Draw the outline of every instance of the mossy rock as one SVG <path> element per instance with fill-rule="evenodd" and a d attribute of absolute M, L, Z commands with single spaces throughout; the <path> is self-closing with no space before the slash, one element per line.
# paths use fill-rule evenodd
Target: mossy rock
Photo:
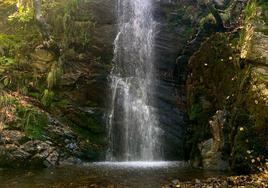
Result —
<path fill-rule="evenodd" d="M 69 112 L 66 116 L 66 118 L 74 124 L 74 125 L 87 130 L 95 134 L 101 134 L 105 132 L 105 128 L 102 122 L 101 121 L 101 114 L 97 112 L 96 114 L 93 114 L 76 109 L 75 111 Z"/>
<path fill-rule="evenodd" d="M 54 55 L 48 51 L 43 49 L 36 49 L 34 53 L 32 53 L 32 56 L 35 60 L 43 62 L 50 62 L 54 60 Z"/>

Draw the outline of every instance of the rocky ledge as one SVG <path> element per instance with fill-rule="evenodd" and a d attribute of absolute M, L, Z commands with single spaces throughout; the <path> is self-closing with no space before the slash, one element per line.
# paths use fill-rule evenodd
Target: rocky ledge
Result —
<path fill-rule="evenodd" d="M 30 167 L 49 167 L 61 164 L 76 164 L 81 162 L 81 160 L 88 160 L 88 156 L 93 156 L 92 151 L 97 150 L 95 145 L 88 140 L 86 140 L 77 133 L 72 130 L 68 125 L 63 123 L 40 108 L 33 106 L 33 103 L 37 102 L 32 99 L 19 94 L 10 92 L 5 94 L 11 102 L 3 108 L 1 108 L 2 116 L 1 114 L 1 119 L 5 119 L 5 124 L 0 123 L 0 167 L 7 167 L 21 168 Z M 23 125 L 22 123 L 27 123 Z"/>
<path fill-rule="evenodd" d="M 81 151 L 81 146 L 78 137 L 67 127 L 61 124 L 59 124 L 54 120 L 52 118 L 50 124 L 46 127 L 47 131 L 45 135 L 42 135 L 43 138 L 37 139 L 32 139 L 27 136 L 24 131 L 14 130 L 1 130 L 0 135 L 0 165 L 4 167 L 40 167 L 44 166 L 47 167 L 54 166 L 61 163 L 78 163 L 82 160 L 79 159 L 79 151 Z"/>

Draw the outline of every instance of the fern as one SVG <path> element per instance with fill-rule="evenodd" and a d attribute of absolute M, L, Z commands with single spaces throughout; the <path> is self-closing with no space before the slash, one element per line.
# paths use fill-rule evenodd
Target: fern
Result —
<path fill-rule="evenodd" d="M 58 62 L 54 63 L 51 67 L 51 69 L 49 73 L 48 72 L 47 81 L 47 85 L 48 89 L 53 89 L 53 87 L 59 83 L 62 75 L 63 73 L 61 60 Z"/>
<path fill-rule="evenodd" d="M 47 88 L 43 93 L 41 100 L 41 102 L 45 107 L 49 107 L 51 105 L 54 95 L 54 93 L 53 92 L 48 90 Z"/>

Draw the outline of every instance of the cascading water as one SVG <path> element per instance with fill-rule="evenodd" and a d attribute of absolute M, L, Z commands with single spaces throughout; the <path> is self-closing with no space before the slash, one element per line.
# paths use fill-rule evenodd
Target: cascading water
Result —
<path fill-rule="evenodd" d="M 107 153 L 106 160 L 111 161 L 148 161 L 161 160 L 162 158 L 160 137 L 161 131 L 158 126 L 158 119 L 156 115 L 156 109 L 153 108 L 153 97 L 152 93 L 154 89 L 154 45 L 155 23 L 153 19 L 153 13 L 152 0 L 118 0 L 117 4 L 118 28 L 118 34 L 115 40 L 114 59 L 114 67 L 110 75 L 111 98 L 110 109 L 107 120 L 109 139 L 109 148 Z"/>

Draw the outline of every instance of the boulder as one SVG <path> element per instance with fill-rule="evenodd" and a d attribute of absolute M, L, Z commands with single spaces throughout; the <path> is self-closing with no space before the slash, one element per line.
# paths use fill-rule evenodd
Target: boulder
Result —
<path fill-rule="evenodd" d="M 265 32 L 267 29 L 267 24 L 265 19 L 267 19 L 265 15 L 265 8 L 258 7 L 256 11 L 257 11 L 255 17 L 249 21 L 245 27 L 245 35 L 244 44 L 242 50 L 241 57 L 246 59 L 250 61 L 251 62 L 255 63 L 255 65 L 261 64 L 268 65 L 268 37 L 267 32 Z"/>
<path fill-rule="evenodd" d="M 224 160 L 221 151 L 221 149 L 224 145 L 224 140 L 222 130 L 223 127 L 225 122 L 225 115 L 224 111 L 218 110 L 210 122 L 211 130 L 213 138 L 210 139 L 205 141 L 200 144 L 199 145 L 199 150 L 201 151 L 202 161 L 202 162 L 204 169 L 217 170 L 228 170 L 229 168 L 229 164 L 227 160 Z"/>
<path fill-rule="evenodd" d="M 54 60 L 54 55 L 50 52 L 46 50 L 42 49 L 36 49 L 32 55 L 33 59 L 38 60 L 36 61 L 46 62 L 50 62 Z"/>
<path fill-rule="evenodd" d="M 203 142 L 199 145 L 199 148 L 201 152 L 202 160 L 202 164 L 204 169 L 213 170 L 221 170 L 226 171 L 224 170 L 229 170 L 229 165 L 228 161 L 222 159 L 222 153 L 219 151 L 214 151 L 213 148 L 215 145 L 215 143 L 213 143 L 213 139 L 210 139 Z"/>

